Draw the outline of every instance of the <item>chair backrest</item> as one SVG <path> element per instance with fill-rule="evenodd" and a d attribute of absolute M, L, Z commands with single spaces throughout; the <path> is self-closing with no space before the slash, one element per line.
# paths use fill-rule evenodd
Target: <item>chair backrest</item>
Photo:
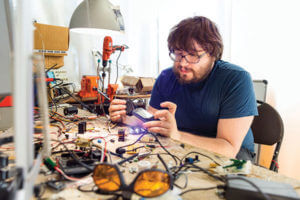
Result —
<path fill-rule="evenodd" d="M 274 169 L 273 162 L 277 163 L 277 157 L 279 153 L 281 143 L 283 138 L 284 130 L 283 122 L 281 117 L 279 113 L 270 105 L 264 102 L 260 101 L 258 101 L 258 111 L 259 115 L 254 117 L 253 123 L 252 123 L 251 127 L 253 134 L 255 143 L 269 145 L 273 145 L 277 143 L 272 160 L 272 164 L 271 165 Z"/>

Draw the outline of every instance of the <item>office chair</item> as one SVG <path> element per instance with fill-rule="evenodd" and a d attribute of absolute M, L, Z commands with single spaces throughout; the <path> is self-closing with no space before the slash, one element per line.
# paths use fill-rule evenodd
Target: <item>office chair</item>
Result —
<path fill-rule="evenodd" d="M 254 117 L 253 123 L 252 123 L 251 127 L 253 134 L 255 143 L 267 145 L 272 145 L 276 144 L 275 150 L 272 159 L 271 164 L 269 169 L 278 172 L 277 158 L 278 156 L 282 141 L 284 132 L 284 127 L 282 119 L 278 112 L 270 105 L 266 103 L 261 101 L 257 101 L 258 105 L 258 111 L 259 115 Z"/>

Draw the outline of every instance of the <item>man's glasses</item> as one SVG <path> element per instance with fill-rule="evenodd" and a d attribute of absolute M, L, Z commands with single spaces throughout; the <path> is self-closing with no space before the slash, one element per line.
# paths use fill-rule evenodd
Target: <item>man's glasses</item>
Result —
<path fill-rule="evenodd" d="M 94 168 L 93 176 L 94 182 L 98 188 L 100 193 L 105 193 L 112 194 L 118 191 L 128 192 L 137 194 L 143 197 L 150 198 L 159 196 L 163 194 L 173 187 L 173 181 L 172 177 L 168 172 L 156 169 L 150 169 L 142 171 L 138 174 L 132 183 L 128 185 L 125 184 L 122 174 L 119 170 L 119 168 L 115 165 L 110 164 L 106 163 L 102 163 L 98 165 Z"/>
<path fill-rule="evenodd" d="M 171 51 L 170 50 L 169 55 L 172 60 L 176 62 L 180 62 L 182 59 L 183 58 L 185 59 L 187 63 L 191 64 L 195 64 L 199 62 L 200 60 L 206 53 L 204 53 L 200 55 L 193 55 L 191 54 L 183 55 L 180 53 L 175 51 Z"/>

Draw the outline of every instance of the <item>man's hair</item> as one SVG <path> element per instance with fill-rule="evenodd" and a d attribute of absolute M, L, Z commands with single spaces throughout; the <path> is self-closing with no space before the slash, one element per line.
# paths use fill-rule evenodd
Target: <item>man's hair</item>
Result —
<path fill-rule="evenodd" d="M 183 20 L 178 24 L 172 28 L 168 38 L 168 47 L 170 51 L 177 50 L 183 50 L 189 52 L 197 52 L 193 44 L 194 41 L 198 43 L 203 49 L 217 60 L 221 59 L 223 51 L 223 44 L 221 36 L 214 22 L 205 17 L 201 16 L 194 16 L 196 17 L 188 18 Z"/>

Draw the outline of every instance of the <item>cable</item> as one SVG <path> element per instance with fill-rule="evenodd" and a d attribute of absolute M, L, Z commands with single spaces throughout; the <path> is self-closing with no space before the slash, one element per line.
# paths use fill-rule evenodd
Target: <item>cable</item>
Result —
<path fill-rule="evenodd" d="M 120 56 L 122 52 L 121 50 L 117 58 L 116 62 L 116 66 L 117 72 L 115 84 L 117 83 L 118 77 L 118 63 Z"/>
<path fill-rule="evenodd" d="M 64 146 L 64 147 L 69 153 L 74 160 L 83 167 L 87 169 L 91 172 L 93 171 L 93 168 L 79 160 L 74 154 L 73 152 L 69 150 L 67 146 L 66 147 L 65 143 L 59 142 L 61 141 L 55 140 L 58 142 Z"/>
<path fill-rule="evenodd" d="M 56 66 L 57 66 L 57 63 L 55 64 L 46 70 L 45 74 L 46 72 L 46 74 Z"/>
<path fill-rule="evenodd" d="M 184 157 L 185 158 L 189 155 L 192 154 L 198 154 L 207 158 L 208 158 L 218 165 L 220 166 L 222 165 L 209 156 L 199 152 L 193 151 L 191 152 L 190 152 L 183 156 L 183 157 L 180 161 L 180 164 L 183 164 Z"/>
<path fill-rule="evenodd" d="M 77 102 L 79 103 L 85 108 L 92 113 L 94 113 L 94 109 L 92 109 L 87 105 L 81 101 L 79 100 L 74 96 L 67 90 L 63 88 L 60 88 L 63 90 L 71 97 Z"/>
<path fill-rule="evenodd" d="M 169 168 L 167 166 L 165 162 L 160 155 L 161 154 L 157 154 L 157 156 L 162 163 L 166 170 L 167 171 L 169 172 Z"/>
<path fill-rule="evenodd" d="M 145 133 L 143 134 L 134 142 L 130 144 L 119 147 L 116 149 L 116 153 L 119 154 L 121 154 L 119 153 L 124 151 L 125 154 L 126 150 L 121 151 L 123 150 L 121 149 L 124 149 L 126 147 L 131 146 L 135 144 L 139 141 L 141 140 L 141 138 L 147 134 L 149 133 Z"/>
<path fill-rule="evenodd" d="M 155 139 L 164 150 L 165 151 L 172 157 L 175 162 L 176 167 L 178 164 L 176 159 L 174 155 L 169 152 L 161 143 L 158 139 L 158 138 L 154 133 L 150 132 L 147 133 L 150 133 L 153 137 L 154 135 Z"/>
<path fill-rule="evenodd" d="M 262 191 L 256 184 L 249 180 L 242 177 L 228 177 L 225 179 L 230 180 L 242 180 L 248 183 L 252 186 L 260 193 L 261 193 L 264 198 L 264 199 L 269 200 L 271 200 L 271 197 L 267 194 Z"/>
<path fill-rule="evenodd" d="M 93 186 L 91 190 L 85 190 L 80 187 L 87 186 L 85 185 L 80 185 L 76 188 L 80 191 L 83 192 L 95 192 L 97 190 L 97 186 Z"/>
<path fill-rule="evenodd" d="M 196 191 L 200 191 L 207 190 L 216 189 L 219 187 L 209 187 L 207 188 L 196 188 L 187 190 L 179 194 L 181 196 L 189 192 Z"/>

